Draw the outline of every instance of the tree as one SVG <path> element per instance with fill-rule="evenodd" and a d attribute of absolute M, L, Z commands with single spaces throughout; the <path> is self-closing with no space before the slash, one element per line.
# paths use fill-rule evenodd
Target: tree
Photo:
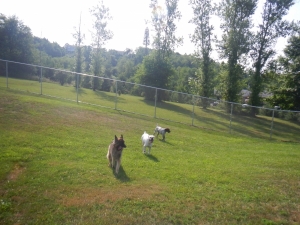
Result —
<path fill-rule="evenodd" d="M 117 66 L 118 78 L 119 80 L 126 81 L 131 77 L 133 76 L 136 71 L 136 69 L 132 60 L 127 57 L 122 57 L 118 62 Z"/>
<path fill-rule="evenodd" d="M 147 49 L 143 47 L 139 47 L 135 50 L 135 54 L 134 61 L 135 65 L 141 64 L 142 63 L 145 56 L 148 55 L 149 49 Z"/>
<path fill-rule="evenodd" d="M 280 75 L 280 79 L 281 85 L 276 87 L 273 91 L 273 96 L 266 100 L 273 106 L 279 106 L 283 109 L 288 110 L 295 110 L 300 111 L 300 31 L 298 31 L 298 34 L 293 36 L 289 38 L 287 47 L 284 50 L 285 57 L 280 57 L 279 62 L 282 66 L 284 70 L 284 73 Z"/>
<path fill-rule="evenodd" d="M 34 59 L 33 50 L 33 37 L 30 28 L 24 25 L 22 21 L 18 20 L 17 16 L 7 17 L 0 13 L 0 58 L 13 61 L 27 63 L 33 63 Z M 13 68 L 10 69 L 12 73 L 16 76 L 20 77 L 25 76 L 33 72 L 32 68 L 18 64 L 15 64 Z"/>
<path fill-rule="evenodd" d="M 149 33 L 149 29 L 147 26 L 145 30 L 143 44 L 145 47 L 146 54 L 148 54 L 148 47 L 150 44 Z"/>
<path fill-rule="evenodd" d="M 157 56 L 163 60 L 169 57 L 174 50 L 176 46 L 181 44 L 182 41 L 181 38 L 176 38 L 175 34 L 176 30 L 175 20 L 179 20 L 181 18 L 181 14 L 178 10 L 178 0 L 165 0 L 165 7 L 159 5 L 157 0 L 151 0 L 150 8 L 152 9 L 152 24 L 155 31 L 155 35 L 153 43 L 154 49 L 157 50 L 158 54 Z"/>
<path fill-rule="evenodd" d="M 52 57 L 63 57 L 65 54 L 65 50 L 63 47 L 59 46 L 59 44 L 55 42 L 51 43 L 48 39 L 44 38 L 35 37 L 33 38 L 35 47 L 36 48 L 40 51 L 44 52 L 48 55 Z"/>
<path fill-rule="evenodd" d="M 171 65 L 169 59 L 170 55 L 174 50 L 177 45 L 181 43 L 181 39 L 176 38 L 175 33 L 176 29 L 175 20 L 180 19 L 181 16 L 178 10 L 178 0 L 165 0 L 165 6 L 159 5 L 157 0 L 151 0 L 150 7 L 152 11 L 152 24 L 154 28 L 155 34 L 153 42 L 153 46 L 155 50 L 151 54 L 151 56 L 148 56 L 144 59 L 142 68 L 138 71 L 137 77 L 141 83 L 150 86 L 155 86 L 161 88 L 167 88 L 168 78 L 175 71 L 171 69 Z M 145 98 L 153 100 L 155 96 L 154 89 L 145 88 Z M 162 100 L 164 97 L 162 92 L 157 97 L 156 95 L 158 101 Z"/>
<path fill-rule="evenodd" d="M 165 87 L 168 82 L 168 77 L 173 75 L 174 71 L 171 64 L 168 60 L 163 61 L 156 55 L 158 54 L 150 54 L 144 58 L 143 63 L 138 69 L 136 74 L 135 75 L 136 83 L 138 83 L 149 86 L 149 85 L 154 84 L 151 86 L 162 87 L 160 88 Z M 144 97 L 148 100 L 154 100 L 155 98 L 155 90 L 152 88 L 145 88 L 144 91 Z M 156 96 L 158 101 L 164 100 L 164 96 L 163 92 L 159 91 L 158 95 Z M 167 74 L 168 76 L 165 75 Z"/>
<path fill-rule="evenodd" d="M 62 86 L 64 85 L 67 80 L 68 76 L 67 74 L 61 71 L 57 71 L 59 72 L 56 72 L 55 77 L 59 82 L 61 85 Z"/>
<path fill-rule="evenodd" d="M 289 9 L 293 4 L 293 0 L 266 0 L 263 7 L 262 16 L 262 22 L 259 24 L 257 33 L 254 37 L 254 41 L 251 52 L 251 55 L 254 61 L 254 72 L 252 78 L 250 82 L 251 93 L 250 98 L 250 104 L 254 106 L 258 106 L 261 104 L 261 100 L 259 96 L 263 86 L 262 81 L 262 71 L 267 62 L 271 57 L 275 55 L 274 45 L 279 37 L 284 37 L 289 33 L 290 29 L 289 23 L 282 18 L 287 14 Z M 255 115 L 257 108 L 252 107 L 252 113 Z"/>
<path fill-rule="evenodd" d="M 239 97 L 238 95 L 240 91 L 240 84 L 242 77 L 243 66 L 241 64 L 242 56 L 248 53 L 249 51 L 251 36 L 250 28 L 252 28 L 251 16 L 254 14 L 257 2 L 257 0 L 223 0 L 219 5 L 218 10 L 218 14 L 222 20 L 221 28 L 223 31 L 222 40 L 218 42 L 218 46 L 221 54 L 221 58 L 227 59 L 227 72 L 223 74 L 227 76 L 225 80 L 226 84 L 226 88 L 224 93 L 222 93 L 226 100 L 232 102 L 237 102 Z"/>
<path fill-rule="evenodd" d="M 80 77 L 79 73 L 82 73 L 82 66 L 83 60 L 82 51 L 82 47 L 81 45 L 84 38 L 84 34 L 81 33 L 81 14 L 80 16 L 80 20 L 79 24 L 78 31 L 76 31 L 73 35 L 73 36 L 76 41 L 76 57 L 75 68 L 75 72 L 79 74 L 76 74 L 75 82 L 75 86 L 79 88 L 80 87 L 81 79 L 81 75 Z"/>
<path fill-rule="evenodd" d="M 91 66 L 92 60 L 91 55 L 92 57 L 92 47 L 90 46 L 84 46 L 83 49 L 84 49 L 83 53 L 84 63 L 84 69 L 85 73 L 89 73 L 91 70 Z M 87 88 L 91 88 L 91 80 L 90 76 L 84 76 L 82 83 L 82 87 Z"/>
<path fill-rule="evenodd" d="M 213 76 L 212 63 L 212 59 L 210 58 L 210 54 L 212 50 L 211 41 L 212 32 L 214 28 L 210 24 L 210 18 L 213 11 L 212 5 L 210 0 L 190 0 L 190 4 L 193 8 L 194 16 L 191 22 L 196 26 L 194 32 L 194 33 L 191 37 L 192 42 L 195 44 L 196 48 L 195 55 L 199 58 L 200 64 L 200 69 L 198 70 L 198 74 L 197 79 L 200 86 L 199 94 L 205 97 L 209 97 L 212 92 L 213 87 L 212 84 Z M 203 108 L 206 108 L 208 103 L 206 98 L 202 100 Z"/>
<path fill-rule="evenodd" d="M 111 18 L 109 12 L 109 8 L 108 8 L 103 5 L 103 1 L 101 1 L 100 5 L 98 4 L 90 10 L 91 14 L 95 17 L 95 20 L 93 25 L 94 31 L 94 33 L 92 33 L 93 43 L 93 48 L 94 46 L 93 53 L 93 70 L 94 76 L 98 76 L 100 76 L 101 72 L 101 49 L 106 42 L 107 41 L 112 38 L 113 34 L 110 30 L 107 29 L 107 24 L 108 22 Z M 93 80 L 93 88 L 94 92 L 95 90 L 100 88 L 100 83 L 98 78 L 94 77 Z"/>
<path fill-rule="evenodd" d="M 168 86 L 170 90 L 187 93 L 193 93 L 192 88 L 190 85 L 191 76 L 192 77 L 193 77 L 195 73 L 196 68 L 182 67 L 177 67 L 176 70 L 170 78 L 169 80 L 169 84 Z"/>

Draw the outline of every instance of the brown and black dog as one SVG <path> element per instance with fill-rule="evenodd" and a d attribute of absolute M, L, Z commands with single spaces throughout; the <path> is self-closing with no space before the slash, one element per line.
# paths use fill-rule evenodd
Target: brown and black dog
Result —
<path fill-rule="evenodd" d="M 112 168 L 116 167 L 114 171 L 118 174 L 121 163 L 121 159 L 123 148 L 126 148 L 125 142 L 123 138 L 123 134 L 119 139 L 115 134 L 115 138 L 110 145 L 109 145 L 107 154 L 107 158 L 109 162 L 109 166 L 113 167 Z"/>

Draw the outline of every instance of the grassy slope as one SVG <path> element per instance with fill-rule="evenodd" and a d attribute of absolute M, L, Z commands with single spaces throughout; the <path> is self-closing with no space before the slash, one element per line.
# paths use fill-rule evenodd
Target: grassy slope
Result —
<path fill-rule="evenodd" d="M 299 144 L 281 142 L 245 137 L 235 137 L 229 134 L 154 119 L 96 107 L 42 97 L 0 89 L 0 223 L 7 224 L 186 224 L 300 224 L 300 200 L 299 185 L 300 181 Z M 124 152 L 121 173 L 117 177 L 107 165 L 106 155 L 107 147 L 115 134 L 123 134 L 128 147 Z M 140 141 L 140 137 L 144 130 L 152 133 L 156 123 L 171 127 L 171 133 L 167 134 L 165 143 L 156 138 L 151 156 L 143 155 Z M 142 103 L 138 104 L 141 109 L 147 106 Z"/>
<path fill-rule="evenodd" d="M 170 120 L 180 122 L 189 125 L 193 124 L 198 127 L 222 132 L 223 133 L 230 133 L 235 136 L 240 135 L 250 137 L 270 139 L 271 117 L 262 116 L 252 117 L 235 114 L 231 117 L 231 131 L 230 128 L 230 116 L 225 110 L 220 107 L 210 107 L 205 110 L 200 107 L 195 106 L 193 115 L 193 105 L 187 104 L 182 104 L 174 102 L 159 102 L 155 109 L 154 102 L 146 101 L 141 97 L 126 95 L 117 96 L 117 102 L 115 93 L 101 92 L 94 92 L 91 90 L 83 88 L 79 89 L 78 96 L 76 90 L 73 86 L 62 86 L 55 83 L 43 82 L 42 84 L 37 81 L 16 79 L 8 78 L 8 85 L 10 89 L 22 90 L 28 93 L 34 93 L 57 97 L 70 100 L 83 102 L 91 104 L 100 105 L 106 108 L 114 109 L 115 107 L 119 110 L 133 112 L 137 114 L 146 115 L 150 117 L 154 117 L 166 120 Z M 300 142 L 299 136 L 300 132 L 300 123 L 286 121 L 275 118 L 272 133 L 272 139 L 287 141 Z M 7 81 L 4 77 L 0 77 L 0 87 L 6 87 Z"/>

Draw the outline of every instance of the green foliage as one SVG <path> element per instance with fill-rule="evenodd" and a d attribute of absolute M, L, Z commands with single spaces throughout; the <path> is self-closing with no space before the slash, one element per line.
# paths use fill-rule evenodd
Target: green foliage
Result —
<path fill-rule="evenodd" d="M 199 57 L 199 62 L 200 67 L 195 75 L 196 77 L 195 85 L 194 88 L 201 96 L 206 97 L 210 97 L 213 93 L 213 83 L 214 75 L 212 67 L 213 61 L 210 56 L 212 49 L 211 35 L 212 37 L 213 26 L 210 25 L 210 18 L 214 11 L 210 0 L 191 0 L 190 3 L 193 9 L 194 15 L 193 19 L 191 21 L 196 27 L 193 35 L 192 36 L 192 41 L 195 45 L 197 50 L 195 54 Z M 209 103 L 206 102 L 206 99 L 203 99 L 203 108 L 207 107 Z"/>
<path fill-rule="evenodd" d="M 259 95 L 262 90 L 263 92 L 263 81 L 261 72 L 264 68 L 265 65 L 270 58 L 275 55 L 274 46 L 278 38 L 286 36 L 289 32 L 291 28 L 288 24 L 289 23 L 282 18 L 288 13 L 289 8 L 294 4 L 292 0 L 278 0 L 274 1 L 267 1 L 264 3 L 262 15 L 262 22 L 258 26 L 259 29 L 254 37 L 254 42 L 252 46 L 251 55 L 254 61 L 254 71 L 250 84 L 251 94 L 249 103 L 254 106 L 258 106 L 261 105 L 261 99 Z M 253 107 L 253 114 L 255 114 L 257 110 Z"/>
<path fill-rule="evenodd" d="M 150 7 L 152 11 L 152 24 L 154 28 L 155 32 L 153 44 L 155 51 L 152 51 L 150 55 L 149 55 L 144 58 L 142 66 L 138 69 L 135 78 L 138 83 L 146 85 L 160 88 L 165 89 L 168 84 L 169 77 L 173 75 L 174 71 L 170 63 L 170 56 L 173 51 L 175 46 L 181 41 L 175 37 L 175 33 L 176 29 L 175 20 L 180 19 L 181 16 L 178 10 L 178 0 L 165 0 L 165 6 L 160 5 L 156 0 L 151 0 Z M 145 88 L 145 90 L 143 91 L 145 99 L 149 100 L 153 100 L 156 98 L 158 101 L 165 100 L 165 95 L 163 91 L 156 93 L 155 89 Z"/>
<path fill-rule="evenodd" d="M 93 45 L 96 49 L 100 49 L 105 43 L 113 37 L 113 33 L 107 28 L 108 22 L 108 21 L 112 19 L 109 12 L 109 8 L 104 5 L 103 0 L 98 2 L 100 3 L 90 9 L 90 12 L 94 19 L 93 24 L 94 31 L 93 32 Z"/>
<path fill-rule="evenodd" d="M 155 32 L 154 36 L 153 45 L 154 49 L 158 51 L 158 56 L 163 60 L 169 57 L 172 52 L 173 52 L 174 48 L 182 42 L 181 38 L 177 38 L 175 35 L 176 29 L 175 21 L 180 19 L 181 17 L 180 11 L 178 11 L 178 0 L 164 0 L 164 4 L 162 5 L 156 0 L 151 0 L 150 7 L 152 10 L 152 23 Z"/>
<path fill-rule="evenodd" d="M 135 54 L 134 61 L 135 65 L 141 64 L 143 61 L 144 57 L 150 53 L 151 51 L 151 49 L 147 49 L 142 47 L 140 47 L 135 50 Z"/>
<path fill-rule="evenodd" d="M 288 42 L 288 46 L 284 49 L 285 57 L 280 57 L 279 61 L 284 69 L 284 74 L 280 75 L 280 86 L 274 87 L 273 92 L 273 96 L 267 100 L 271 105 L 275 106 L 277 105 L 281 107 L 281 109 L 291 110 L 295 110 L 299 111 L 300 109 L 300 50 L 300 37 L 299 33 L 296 35 L 291 37 Z"/>
<path fill-rule="evenodd" d="M 167 59 L 163 60 L 160 60 L 159 53 L 157 51 L 150 53 L 150 55 L 145 57 L 143 63 L 143 64 L 138 70 L 135 76 L 136 77 L 136 81 L 137 83 L 149 86 L 161 88 L 165 89 L 167 88 L 168 80 L 169 76 L 173 75 L 175 72 Z M 144 92 L 145 94 L 145 99 L 150 100 L 154 100 L 155 98 L 156 92 L 155 94 L 155 89 L 151 88 L 145 88 Z M 156 96 L 158 101 L 164 100 L 165 98 L 164 94 L 161 92 Z"/>
<path fill-rule="evenodd" d="M 122 57 L 118 62 L 116 69 L 117 69 L 118 79 L 123 81 L 130 80 L 128 79 L 134 75 L 136 71 L 136 66 L 135 68 L 133 60 L 130 59 L 126 57 Z"/>
<path fill-rule="evenodd" d="M 33 39 L 30 28 L 23 24 L 23 22 L 19 20 L 16 16 L 8 17 L 8 18 L 2 14 L 0 14 L 0 58 L 9 60 L 14 61 L 26 63 L 31 63 L 33 60 L 32 48 L 33 46 Z"/>
<path fill-rule="evenodd" d="M 177 67 L 177 69 L 173 71 L 175 72 L 169 78 L 168 85 L 168 89 L 173 90 L 180 92 L 188 93 L 192 93 L 196 94 L 196 93 L 192 91 L 192 88 L 190 84 L 190 78 L 194 76 L 196 70 L 195 68 L 183 67 Z"/>
<path fill-rule="evenodd" d="M 56 80 L 60 81 L 59 82 L 62 86 L 66 83 L 68 76 L 67 74 L 61 71 L 58 71 L 55 76 Z"/>
<path fill-rule="evenodd" d="M 257 2 L 257 0 L 244 0 L 240 1 L 234 0 L 227 1 L 222 1 L 219 5 L 218 10 L 218 14 L 222 20 L 221 27 L 223 31 L 222 39 L 217 44 L 221 51 L 221 57 L 227 59 L 228 67 L 227 79 L 227 83 L 224 95 L 226 97 L 225 100 L 232 102 L 237 102 L 239 97 L 238 95 L 241 89 L 240 88 L 239 83 L 241 80 L 242 70 L 242 65 L 239 64 L 241 57 L 249 52 L 250 43 L 251 39 L 251 34 L 250 30 L 252 26 L 251 16 L 254 14 Z"/>
<path fill-rule="evenodd" d="M 150 28 L 146 27 L 145 30 L 143 44 L 144 45 L 146 50 L 148 50 L 148 47 L 150 44 L 149 29 Z"/>
<path fill-rule="evenodd" d="M 238 95 L 236 96 L 235 97 L 237 103 L 239 99 L 239 97 L 237 91 L 242 89 L 243 85 L 243 69 L 239 66 L 241 65 L 236 65 L 234 69 L 235 71 L 234 76 L 232 75 L 230 76 L 229 74 L 231 70 L 229 69 L 229 65 L 224 63 L 222 63 L 219 69 L 219 73 L 216 79 L 218 80 L 216 83 L 217 91 L 216 95 L 218 96 L 222 96 L 223 99 L 228 99 L 231 97 L 229 96 Z M 228 89 L 232 83 L 235 83 L 235 90 L 229 91 L 232 89 Z M 231 80 L 236 76 L 237 76 L 235 81 Z"/>
<path fill-rule="evenodd" d="M 107 28 L 108 21 L 112 19 L 109 13 L 109 8 L 105 7 L 103 3 L 103 1 L 102 0 L 98 6 L 98 4 L 90 9 L 90 13 L 94 18 L 93 29 L 94 27 L 93 38 L 93 48 L 94 46 L 92 60 L 93 68 L 93 72 L 94 76 L 100 76 L 102 72 L 102 66 L 101 64 L 102 60 L 101 49 L 106 42 L 113 37 L 113 33 L 109 30 Z M 99 79 L 95 78 L 93 78 L 92 85 L 93 90 L 99 89 L 101 88 L 101 84 L 99 83 Z M 105 81 L 104 86 L 102 86 L 102 89 L 109 90 L 109 89 Z"/>
<path fill-rule="evenodd" d="M 20 62 L 25 63 L 32 63 L 34 59 L 33 56 L 33 39 L 30 28 L 23 24 L 23 22 L 19 20 L 16 16 L 7 17 L 0 13 L 0 58 L 12 61 Z M 16 77 L 23 78 L 35 72 L 31 67 L 28 67 L 18 64 L 11 69 L 12 74 Z"/>
<path fill-rule="evenodd" d="M 62 57 L 66 55 L 65 50 L 65 48 L 61 47 L 58 43 L 54 42 L 53 43 L 49 42 L 49 40 L 45 38 L 33 37 L 34 43 L 35 48 L 36 48 L 41 52 L 43 52 L 52 57 Z"/>
<path fill-rule="evenodd" d="M 76 42 L 76 51 L 75 58 L 76 56 L 75 67 L 75 72 L 78 73 L 82 73 L 83 61 L 84 60 L 83 55 L 83 50 L 82 43 L 84 38 L 84 34 L 82 34 L 81 29 L 81 14 L 80 17 L 80 21 L 78 29 L 73 35 L 74 38 Z M 81 82 L 81 75 L 77 75 L 79 76 L 75 79 L 75 86 L 79 88 L 80 88 Z"/>

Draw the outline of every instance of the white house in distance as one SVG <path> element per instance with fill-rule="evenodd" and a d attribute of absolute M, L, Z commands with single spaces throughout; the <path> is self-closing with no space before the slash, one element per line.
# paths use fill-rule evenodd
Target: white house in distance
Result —
<path fill-rule="evenodd" d="M 73 45 L 69 45 L 71 44 L 66 43 L 64 46 L 65 49 L 67 54 L 70 53 L 74 53 L 75 51 L 75 46 Z"/>
<path fill-rule="evenodd" d="M 242 99 L 242 103 L 247 104 L 248 104 L 251 93 L 252 92 L 246 89 L 242 89 L 240 93 Z M 264 91 L 262 92 L 261 92 L 259 96 L 263 98 L 266 98 L 272 96 L 273 94 L 269 92 L 265 91 Z M 219 91 L 215 89 L 214 88 L 214 93 L 216 96 L 220 96 L 221 95 Z"/>
<path fill-rule="evenodd" d="M 242 97 L 242 103 L 248 104 L 251 93 L 252 92 L 246 89 L 243 89 L 240 93 Z M 259 95 L 261 98 L 266 98 L 272 96 L 273 94 L 266 91 L 261 92 Z"/>

